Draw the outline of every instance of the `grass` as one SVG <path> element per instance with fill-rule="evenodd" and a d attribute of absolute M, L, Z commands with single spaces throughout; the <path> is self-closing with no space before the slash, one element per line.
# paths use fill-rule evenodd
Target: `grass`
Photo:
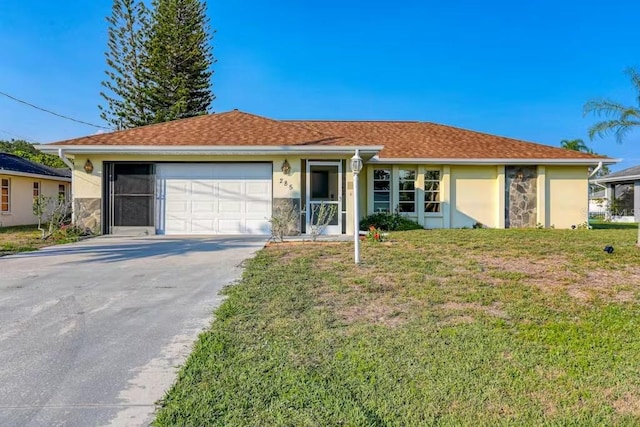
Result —
<path fill-rule="evenodd" d="M 23 252 L 36 250 L 42 247 L 55 245 L 56 244 L 68 243 L 76 241 L 77 237 L 60 234 L 55 235 L 44 241 L 41 238 L 41 234 L 36 225 L 28 225 L 24 226 L 0 227 L 0 256 L 8 255 Z"/>
<path fill-rule="evenodd" d="M 629 223 L 615 222 L 596 220 L 590 220 L 590 225 L 595 229 L 638 229 L 638 223 Z"/>
<path fill-rule="evenodd" d="M 217 311 L 211 329 L 202 334 L 177 381 L 163 401 L 154 425 L 357 426 L 460 425 L 640 425 L 640 289 L 640 250 L 635 246 L 636 230 L 477 230 L 412 231 L 392 233 L 392 245 L 364 242 L 362 266 L 352 266 L 352 244 L 271 245 L 248 262 L 242 282 L 226 289 L 227 299 Z M 602 250 L 605 245 L 614 245 L 615 252 L 609 255 Z"/>

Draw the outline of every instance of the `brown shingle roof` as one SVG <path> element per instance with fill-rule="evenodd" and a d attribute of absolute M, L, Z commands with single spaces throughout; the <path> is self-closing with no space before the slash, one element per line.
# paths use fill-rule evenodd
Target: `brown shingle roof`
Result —
<path fill-rule="evenodd" d="M 503 137 L 427 122 L 341 121 L 299 121 L 290 123 L 299 123 L 323 133 L 342 136 L 364 141 L 371 145 L 383 145 L 384 149 L 380 153 L 379 158 L 464 159 L 601 159 L 605 157 Z"/>
<path fill-rule="evenodd" d="M 305 145 L 359 145 L 361 143 L 337 136 L 329 136 L 305 126 L 270 119 L 234 110 L 229 112 L 200 116 L 107 133 L 93 135 L 54 143 L 53 145 L 87 145 L 176 146 L 254 146 Z"/>
<path fill-rule="evenodd" d="M 502 137 L 428 122 L 340 121 L 278 121 L 234 110 L 230 112 L 196 117 L 120 131 L 84 137 L 55 143 L 54 145 L 67 145 L 196 146 L 268 146 L 293 145 L 384 146 L 379 158 L 465 159 L 605 159 L 605 157 Z"/>

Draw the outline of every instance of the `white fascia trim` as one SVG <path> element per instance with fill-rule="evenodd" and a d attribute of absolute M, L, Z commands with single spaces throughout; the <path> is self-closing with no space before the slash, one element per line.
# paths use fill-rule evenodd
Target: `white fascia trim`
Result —
<path fill-rule="evenodd" d="M 500 165 L 504 164 L 521 165 L 587 165 L 596 165 L 601 162 L 604 164 L 612 164 L 620 162 L 622 159 L 595 159 L 591 160 L 587 159 L 518 159 L 506 158 L 502 159 L 498 158 L 476 159 L 446 158 L 373 158 L 367 163 L 374 164 L 444 164 L 477 165 Z"/>
<path fill-rule="evenodd" d="M 622 176 L 607 178 L 595 179 L 589 181 L 596 183 L 605 182 L 623 182 L 640 180 L 640 175 L 630 175 L 628 176 Z"/>
<path fill-rule="evenodd" d="M 188 154 L 209 154 L 213 155 L 232 154 L 250 154 L 263 155 L 287 153 L 296 154 L 353 154 L 357 148 L 363 154 L 375 154 L 382 150 L 384 146 L 263 146 L 138 146 L 124 145 L 120 146 L 108 145 L 66 145 L 51 145 L 42 144 L 35 147 L 41 151 L 52 153 L 58 153 L 60 149 L 65 154 L 156 154 L 166 155 L 177 154 L 183 155 Z"/>
<path fill-rule="evenodd" d="M 0 175 L 26 177 L 30 178 L 43 179 L 54 181 L 71 182 L 71 178 L 37 174 L 21 172 L 14 171 L 2 169 L 0 169 Z"/>

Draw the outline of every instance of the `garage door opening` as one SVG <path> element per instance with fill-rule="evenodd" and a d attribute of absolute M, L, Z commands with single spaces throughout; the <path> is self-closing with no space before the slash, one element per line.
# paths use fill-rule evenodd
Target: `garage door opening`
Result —
<path fill-rule="evenodd" d="M 211 234 L 235 234 L 268 235 L 270 231 L 270 220 L 272 212 L 272 163 L 167 163 L 156 165 L 156 182 L 157 214 L 156 223 L 157 233 L 170 235 Z"/>
<path fill-rule="evenodd" d="M 149 163 L 105 163 L 105 195 L 105 219 L 102 232 L 106 234 L 135 233 L 153 234 L 155 230 L 154 216 L 155 208 L 155 184 L 154 165 Z"/>

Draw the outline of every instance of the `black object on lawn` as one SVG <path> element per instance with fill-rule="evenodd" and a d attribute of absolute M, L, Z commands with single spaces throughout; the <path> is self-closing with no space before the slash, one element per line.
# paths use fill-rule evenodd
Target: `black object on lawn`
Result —
<path fill-rule="evenodd" d="M 609 245 L 608 245 L 604 247 L 604 251 L 608 253 L 609 254 L 613 253 L 614 251 L 614 250 L 613 246 Z"/>

